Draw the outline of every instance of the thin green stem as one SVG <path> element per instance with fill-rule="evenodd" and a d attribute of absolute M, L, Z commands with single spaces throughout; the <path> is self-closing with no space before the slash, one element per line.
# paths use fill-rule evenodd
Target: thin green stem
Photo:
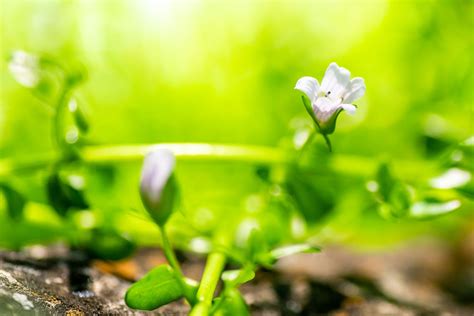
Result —
<path fill-rule="evenodd" d="M 194 291 L 188 282 L 186 278 L 183 273 L 170 242 L 168 236 L 166 232 L 165 227 L 159 226 L 160 231 L 162 239 L 162 248 L 164 252 L 166 258 L 168 262 L 173 269 L 176 274 L 179 281 L 180 282 L 184 292 L 184 296 L 188 303 L 192 305 L 195 304 L 196 299 L 194 295 Z"/>
<path fill-rule="evenodd" d="M 226 261 L 226 255 L 220 252 L 214 252 L 209 255 L 206 265 L 197 294 L 197 299 L 198 303 L 192 310 L 190 314 L 192 316 L 207 316 L 211 308 L 214 295 L 218 282 Z"/>
<path fill-rule="evenodd" d="M 164 227 L 163 226 L 159 226 L 162 240 L 162 248 L 167 259 L 170 265 L 181 278 L 185 278 L 180 267 L 173 249 L 170 243 L 166 232 Z"/>
<path fill-rule="evenodd" d="M 292 156 L 289 152 L 276 148 L 262 146 L 240 145 L 212 144 L 206 143 L 164 143 L 160 144 L 129 145 L 117 146 L 103 146 L 83 147 L 81 156 L 86 161 L 95 163 L 117 161 L 124 161 L 140 159 L 147 153 L 155 149 L 162 148 L 166 148 L 172 151 L 176 157 L 182 160 L 207 160 L 236 161 L 258 163 L 278 164 L 291 162 Z"/>
<path fill-rule="evenodd" d="M 331 142 L 327 134 L 322 134 L 323 137 L 325 141 L 328 148 L 329 152 L 332 152 L 332 147 Z"/>
<path fill-rule="evenodd" d="M 163 147 L 171 149 L 179 160 L 200 161 L 227 161 L 244 162 L 256 164 L 294 164 L 297 157 L 295 153 L 276 148 L 260 146 L 230 145 L 218 144 L 188 143 L 162 143 L 160 144 L 128 145 L 110 146 L 86 146 L 80 148 L 80 156 L 85 163 L 92 164 L 101 164 L 130 161 L 137 161 L 143 159 L 144 155 L 155 148 Z M 57 151 L 30 156 L 0 159 L 0 178 L 27 172 L 34 172 L 50 165 L 61 157 Z M 330 170 L 352 176 L 365 177 L 373 175 L 378 165 L 378 160 L 371 157 L 344 155 L 332 155 Z M 436 162 L 432 162 L 396 159 L 394 166 L 396 173 L 408 179 L 419 180 L 419 175 L 436 175 L 439 171 L 439 167 Z"/>
<path fill-rule="evenodd" d="M 63 149 L 68 145 L 65 140 L 64 129 L 64 114 L 68 104 L 68 99 L 70 92 L 70 87 L 66 84 L 64 84 L 57 102 L 56 107 L 56 111 L 54 116 L 53 127 L 53 138 L 56 142 L 58 148 Z"/>

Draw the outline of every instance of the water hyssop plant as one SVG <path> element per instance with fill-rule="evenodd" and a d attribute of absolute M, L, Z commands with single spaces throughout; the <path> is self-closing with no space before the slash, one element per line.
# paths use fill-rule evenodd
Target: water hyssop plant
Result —
<path fill-rule="evenodd" d="M 20 221 L 29 198 L 16 189 L 13 180 L 20 172 L 42 169 L 47 174 L 45 184 L 47 202 L 70 228 L 69 242 L 72 249 L 82 249 L 92 258 L 114 260 L 130 256 L 136 247 L 132 239 L 124 233 L 106 225 L 99 225 L 94 222 L 94 207 L 87 197 L 87 182 L 78 170 L 87 165 L 99 163 L 106 166 L 118 161 L 140 160 L 144 157 L 139 183 L 133 183 L 146 212 L 136 211 L 157 225 L 161 238 L 160 244 L 168 263 L 156 267 L 130 286 L 125 296 L 125 302 L 131 308 L 141 310 L 153 310 L 176 300 L 184 299 L 190 307 L 190 315 L 248 315 L 248 309 L 238 287 L 252 280 L 260 267 L 271 269 L 280 258 L 298 253 L 313 253 L 321 250 L 315 239 L 304 231 L 307 223 L 318 220 L 322 215 L 318 213 L 315 203 L 317 193 L 309 183 L 308 176 L 317 177 L 321 169 L 317 167 L 332 155 L 333 148 L 329 136 L 335 132 L 337 120 L 342 112 L 355 113 L 357 108 L 353 103 L 364 96 L 367 89 L 363 78 L 352 78 L 348 70 L 333 63 L 329 65 L 321 82 L 312 77 L 303 77 L 297 81 L 295 88 L 300 94 L 309 119 L 294 134 L 292 146 L 277 148 L 260 146 L 201 143 L 167 143 L 143 145 L 124 145 L 108 146 L 91 144 L 88 139 L 89 124 L 88 111 L 75 92 L 86 79 L 85 69 L 79 64 L 64 64 L 46 56 L 41 56 L 18 50 L 12 54 L 9 64 L 10 72 L 17 82 L 27 88 L 45 104 L 53 114 L 53 138 L 58 151 L 44 157 L 22 160 L 0 159 L 0 190 L 3 194 L 10 217 Z M 472 138 L 451 149 L 445 156 L 442 174 L 429 180 L 429 187 L 409 185 L 396 175 L 388 161 L 381 164 L 366 187 L 381 216 L 389 220 L 418 220 L 436 217 L 459 209 L 464 197 L 472 197 L 472 180 L 466 158 L 471 155 L 474 143 Z M 250 211 L 220 213 L 215 224 L 206 229 L 200 228 L 186 217 L 192 212 L 186 205 L 187 197 L 180 184 L 181 161 L 198 162 L 204 160 L 218 160 L 251 164 L 263 189 L 248 201 Z M 201 280 L 193 280 L 185 276 L 175 253 L 176 247 L 208 256 Z M 327 149 L 315 153 L 318 134 L 324 139 Z M 182 232 L 183 239 L 169 237 L 170 228 Z M 218 292 L 219 281 L 223 285 Z"/>

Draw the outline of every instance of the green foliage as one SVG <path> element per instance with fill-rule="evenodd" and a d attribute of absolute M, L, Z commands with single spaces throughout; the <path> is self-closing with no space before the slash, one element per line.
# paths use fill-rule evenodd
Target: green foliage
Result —
<path fill-rule="evenodd" d="M 224 293 L 223 295 L 215 300 L 215 309 L 211 313 L 211 315 L 220 316 L 230 316 L 237 315 L 241 316 L 250 315 L 247 305 L 239 291 L 233 288 Z"/>
<path fill-rule="evenodd" d="M 184 297 L 185 292 L 180 281 L 171 267 L 167 265 L 161 265 L 147 273 L 144 277 L 132 285 L 127 291 L 125 297 L 125 301 L 130 308 L 143 310 L 152 310 Z"/>
<path fill-rule="evenodd" d="M 381 203 L 379 210 L 381 215 L 387 218 L 401 218 L 424 219 L 428 219 L 447 214 L 456 210 L 461 206 L 461 202 L 458 200 L 443 201 L 438 198 L 430 196 L 430 193 L 416 192 L 414 188 L 411 188 L 393 176 L 388 164 L 384 162 L 379 168 L 377 173 L 375 187 L 373 189 L 377 194 L 378 198 Z M 422 200 L 415 200 L 414 195 L 421 196 L 426 195 Z"/>
<path fill-rule="evenodd" d="M 252 269 L 248 268 L 242 268 L 244 269 L 232 270 L 228 270 L 222 273 L 222 280 L 224 281 L 225 287 L 229 288 L 233 288 L 250 281 L 255 277 L 255 273 Z"/>
<path fill-rule="evenodd" d="M 457 200 L 453 200 L 445 202 L 434 199 L 428 199 L 430 200 L 421 201 L 413 204 L 410 210 L 410 215 L 412 218 L 423 219 L 428 219 L 447 214 L 456 210 L 460 207 L 461 203 Z"/>
<path fill-rule="evenodd" d="M 47 192 L 48 200 L 50 204 L 59 215 L 65 216 L 68 211 L 72 209 L 84 209 L 88 208 L 88 204 L 85 198 L 81 187 L 75 186 L 70 177 L 66 177 L 62 176 L 59 172 L 53 172 L 49 177 L 47 183 Z"/>
<path fill-rule="evenodd" d="M 125 236 L 114 231 L 93 230 L 91 236 L 90 241 L 85 245 L 87 253 L 93 258 L 105 260 L 118 260 L 126 258 L 132 255 L 136 248 L 134 243 L 130 239 Z"/>
<path fill-rule="evenodd" d="M 177 143 L 179 185 L 183 200 L 174 214 L 154 220 L 168 226 L 174 246 L 187 249 L 193 240 L 209 240 L 209 251 L 223 251 L 240 270 L 225 275 L 227 289 L 215 300 L 213 312 L 232 315 L 245 314 L 245 304 L 235 287 L 248 280 L 259 265 L 271 268 L 278 257 L 300 251 L 317 251 L 306 243 L 316 236 L 322 240 L 377 247 L 427 234 L 456 239 L 473 217 L 473 152 L 472 107 L 473 67 L 471 25 L 472 2 L 466 1 L 437 1 L 427 6 L 391 0 L 375 1 L 346 8 L 349 0 L 335 3 L 279 2 L 269 6 L 263 1 L 254 1 L 242 10 L 232 3 L 196 3 L 185 7 L 174 2 L 156 9 L 147 2 L 115 1 L 113 8 L 100 2 L 51 3 L 10 1 L 2 4 L 0 50 L 5 57 L 18 49 L 33 49 L 26 69 L 33 77 L 13 76 L 8 63 L 1 64 L 0 115 L 0 181 L 3 187 L 0 203 L 0 247 L 13 247 L 62 240 L 85 248 L 92 256 L 115 260 L 128 255 L 136 245 L 157 245 L 160 235 L 142 206 L 137 190 L 141 156 L 153 147 L 137 144 Z M 311 105 L 292 90 L 297 79 L 308 74 L 320 77 L 326 66 L 334 60 L 365 78 L 368 88 L 355 116 L 338 115 L 326 126 L 313 126 Z M 183 296 L 193 303 L 195 287 L 182 286 L 188 282 L 168 267 L 159 269 L 150 282 L 140 281 L 127 294 L 137 307 L 151 309 Z M 302 146 L 302 137 L 310 128 L 331 136 L 335 151 L 329 154 L 320 135 Z M 97 218 L 92 228 L 76 218 L 87 211 Z M 80 168 L 85 185 L 78 188 L 69 169 Z M 246 155 L 260 145 L 264 153 Z M 451 185 L 453 174 L 464 179 Z M 391 165 L 384 164 L 382 157 L 390 157 Z M 218 234 L 228 233 L 225 244 Z M 155 286 L 168 279 L 170 286 Z"/>
<path fill-rule="evenodd" d="M 20 220 L 23 216 L 24 209 L 27 201 L 23 195 L 14 189 L 9 186 L 5 184 L 0 183 L 0 190 L 3 194 L 6 203 L 6 207 L 9 215 L 12 219 L 16 220 Z"/>

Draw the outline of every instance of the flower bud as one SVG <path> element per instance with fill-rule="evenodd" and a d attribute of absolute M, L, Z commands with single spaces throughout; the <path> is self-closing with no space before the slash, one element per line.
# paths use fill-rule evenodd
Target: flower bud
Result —
<path fill-rule="evenodd" d="M 176 200 L 178 190 L 176 181 L 173 174 L 175 163 L 175 158 L 172 152 L 167 149 L 158 149 L 146 155 L 144 162 L 141 175 L 140 190 L 141 199 L 143 204 L 153 219 L 158 225 L 163 226 L 171 214 Z"/>

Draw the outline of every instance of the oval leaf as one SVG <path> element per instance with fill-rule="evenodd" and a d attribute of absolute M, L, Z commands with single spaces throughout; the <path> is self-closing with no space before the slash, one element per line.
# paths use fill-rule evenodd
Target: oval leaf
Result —
<path fill-rule="evenodd" d="M 424 201 L 418 202 L 413 205 L 410 210 L 410 217 L 418 219 L 428 219 L 439 216 L 447 214 L 456 210 L 461 206 L 461 202 L 458 200 L 452 200 L 447 202 L 429 201 Z"/>
<path fill-rule="evenodd" d="M 290 245 L 273 249 L 271 252 L 271 257 L 275 259 L 275 260 L 288 256 L 300 253 L 311 253 L 320 252 L 321 250 L 320 248 L 307 244 L 293 244 L 295 245 Z"/>
<path fill-rule="evenodd" d="M 222 279 L 227 287 L 235 287 L 247 282 L 251 280 L 255 277 L 255 273 L 253 270 L 249 269 L 240 269 L 236 270 L 229 270 L 222 273 Z"/>
<path fill-rule="evenodd" d="M 125 297 L 125 302 L 130 308 L 142 310 L 153 310 L 159 307 L 181 298 L 184 296 L 184 291 L 179 280 L 170 266 L 166 265 L 161 265 L 148 273 L 141 279 L 132 285 L 127 291 Z"/>

